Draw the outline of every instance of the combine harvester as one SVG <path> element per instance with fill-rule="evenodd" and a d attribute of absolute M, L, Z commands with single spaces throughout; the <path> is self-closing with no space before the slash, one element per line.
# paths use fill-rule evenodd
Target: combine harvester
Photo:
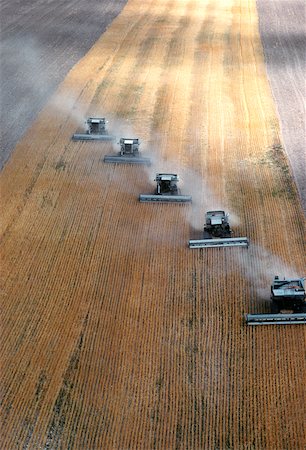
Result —
<path fill-rule="evenodd" d="M 94 140 L 109 141 L 114 139 L 114 136 L 109 135 L 106 129 L 106 118 L 88 118 L 85 123 L 87 125 L 87 129 L 85 133 L 77 133 L 72 136 L 72 140 Z"/>
<path fill-rule="evenodd" d="M 157 173 L 155 180 L 157 184 L 156 191 L 152 194 L 142 194 L 138 197 L 140 202 L 163 202 L 168 203 L 172 202 L 176 203 L 185 202 L 191 202 L 193 198 L 189 195 L 181 195 L 179 190 L 177 186 L 179 179 L 177 174 L 161 173 Z"/>
<path fill-rule="evenodd" d="M 271 289 L 271 314 L 246 314 L 246 323 L 249 325 L 269 325 L 273 324 L 280 325 L 285 325 L 306 324 L 306 306 L 305 283 L 305 278 L 297 279 L 286 279 L 280 280 L 278 276 L 275 276 Z"/>
<path fill-rule="evenodd" d="M 225 247 L 234 247 L 232 246 L 248 247 L 249 243 L 248 238 L 244 237 L 231 237 L 232 233 L 229 223 L 228 219 L 229 215 L 224 212 L 225 211 L 208 211 L 205 216 L 205 221 L 203 237 L 202 239 L 193 240 L 189 240 L 189 248 L 202 248 Z"/>
<path fill-rule="evenodd" d="M 139 139 L 135 139 L 121 138 L 119 143 L 120 145 L 120 149 L 119 153 L 112 155 L 106 155 L 104 158 L 104 162 L 109 163 L 137 164 L 143 164 L 150 165 L 150 159 L 141 156 L 139 152 L 139 146 L 140 144 Z"/>

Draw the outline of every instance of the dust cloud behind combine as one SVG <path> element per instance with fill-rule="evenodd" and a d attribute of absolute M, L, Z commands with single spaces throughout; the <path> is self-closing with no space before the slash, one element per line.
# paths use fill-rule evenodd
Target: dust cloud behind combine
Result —
<path fill-rule="evenodd" d="M 280 279 L 287 278 L 300 278 L 306 276 L 306 271 L 304 274 L 301 269 L 299 270 L 295 267 L 285 262 L 285 260 L 272 253 L 272 252 L 258 244 L 251 242 L 247 254 L 241 259 L 241 255 L 237 255 L 237 263 L 241 269 L 241 273 L 243 273 L 254 288 L 257 297 L 255 301 L 265 300 L 266 301 L 269 299 L 271 283 L 275 276 L 279 276 Z"/>

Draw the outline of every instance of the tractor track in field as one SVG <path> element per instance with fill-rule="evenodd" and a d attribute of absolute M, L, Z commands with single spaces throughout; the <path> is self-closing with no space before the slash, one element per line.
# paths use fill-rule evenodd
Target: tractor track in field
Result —
<path fill-rule="evenodd" d="M 70 73 L 17 146 L 1 173 L 1 194 L 2 276 L 1 305 L 3 373 L 1 411 L 3 417 L 2 444 L 4 448 L 139 449 L 240 449 L 303 448 L 305 444 L 302 413 L 306 369 L 301 344 L 305 338 L 304 326 L 247 328 L 242 317 L 248 312 L 263 312 L 269 309 L 269 286 L 273 276 L 305 275 L 305 221 L 283 147 L 276 111 L 267 77 L 258 29 L 256 1 L 131 0 L 100 39 Z M 70 137 L 80 125 L 75 113 L 77 107 L 84 117 L 103 114 L 110 118 L 109 129 L 118 136 L 140 137 L 142 150 L 154 160 L 150 168 L 103 163 L 103 156 L 116 150 L 110 142 L 73 142 Z M 205 209 L 224 207 L 239 218 L 234 223 L 235 236 L 249 236 L 250 248 L 188 250 L 188 239 L 202 230 Z M 143 204 L 138 201 L 139 193 L 151 192 L 154 173 L 165 170 L 178 171 L 182 193 L 193 194 L 193 204 Z M 60 109 L 57 100 L 69 92 L 69 104 Z"/>

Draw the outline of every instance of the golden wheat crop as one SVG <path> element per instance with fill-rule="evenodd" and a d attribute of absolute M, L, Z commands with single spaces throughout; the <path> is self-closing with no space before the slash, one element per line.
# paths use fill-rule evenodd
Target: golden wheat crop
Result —
<path fill-rule="evenodd" d="M 278 121 L 266 74 L 258 27 L 255 0 L 170 0 L 130 1 L 108 30 L 70 73 L 19 144 L 1 174 L 2 333 L 3 417 L 2 448 L 137 449 L 296 449 L 305 446 L 302 414 L 305 372 L 304 326 L 246 328 L 243 313 L 268 310 L 270 276 L 277 270 L 305 275 L 305 223 L 283 151 Z M 103 156 L 113 151 L 110 143 L 79 143 L 69 140 L 78 125 L 75 110 L 85 115 L 106 114 L 115 130 L 134 134 L 154 160 L 152 168 L 103 164 Z M 250 237 L 251 248 L 188 250 L 187 242 L 192 235 L 200 233 L 206 207 L 224 206 L 239 217 L 234 227 L 236 234 Z M 137 195 L 150 191 L 155 171 L 176 170 L 182 177 L 182 191 L 193 194 L 193 205 L 139 204 Z"/>

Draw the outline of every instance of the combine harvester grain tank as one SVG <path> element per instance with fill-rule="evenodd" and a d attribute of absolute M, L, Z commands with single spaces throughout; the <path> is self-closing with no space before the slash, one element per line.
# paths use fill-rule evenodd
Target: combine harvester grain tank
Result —
<path fill-rule="evenodd" d="M 273 283 L 271 286 L 271 314 L 247 314 L 245 318 L 248 325 L 287 325 L 306 324 L 306 306 L 305 283 L 305 278 L 287 279 L 280 280 L 278 276 L 275 276 Z"/>
<path fill-rule="evenodd" d="M 87 128 L 85 133 L 75 133 L 71 138 L 76 141 L 82 140 L 86 140 L 84 141 L 90 140 L 109 141 L 114 139 L 114 136 L 109 135 L 106 126 L 106 118 L 89 117 L 85 123 Z"/>
<path fill-rule="evenodd" d="M 193 201 L 191 195 L 181 195 L 180 191 L 177 186 L 179 179 L 178 174 L 168 173 L 157 173 L 155 179 L 157 185 L 154 194 L 140 194 L 139 199 L 140 202 L 151 202 L 174 203 L 184 203 Z"/>
<path fill-rule="evenodd" d="M 205 217 L 205 223 L 204 227 L 203 238 L 199 239 L 195 239 L 189 240 L 189 248 L 197 249 L 200 248 L 231 247 L 248 247 L 249 241 L 247 237 L 232 237 L 232 231 L 229 224 L 229 214 L 227 214 L 221 210 L 217 210 L 215 211 L 210 211 L 206 212 Z"/>
<path fill-rule="evenodd" d="M 142 156 L 139 151 L 140 142 L 138 138 L 121 138 L 119 143 L 120 145 L 120 150 L 117 154 L 109 155 L 104 156 L 104 162 L 108 163 L 135 164 L 141 164 L 150 165 L 150 159 Z"/>

